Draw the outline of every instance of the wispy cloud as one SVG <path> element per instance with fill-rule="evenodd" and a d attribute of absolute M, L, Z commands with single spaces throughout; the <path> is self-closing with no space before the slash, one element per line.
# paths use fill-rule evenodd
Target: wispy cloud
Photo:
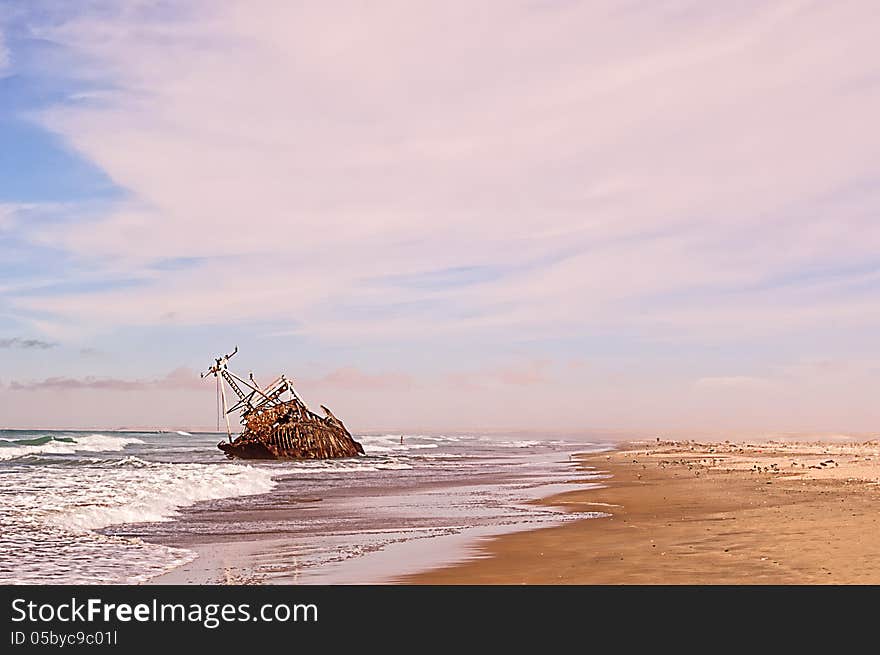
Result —
<path fill-rule="evenodd" d="M 3 77 L 9 66 L 10 60 L 8 48 L 6 47 L 3 29 L 3 16 L 0 14 L 0 77 Z"/>
<path fill-rule="evenodd" d="M 14 337 L 12 338 L 0 338 L 0 349 L 38 349 L 42 350 L 56 347 L 56 343 L 46 341 L 38 339 Z"/>
<path fill-rule="evenodd" d="M 318 386 L 368 391 L 373 390 L 386 391 L 392 389 L 400 389 L 410 387 L 416 383 L 415 377 L 407 374 L 397 372 L 369 373 L 355 367 L 343 367 L 334 370 L 318 378 L 306 382 Z"/>
<path fill-rule="evenodd" d="M 876 56 L 850 57 L 853 48 L 870 53 L 874 42 L 861 2 L 839 7 L 787 3 L 724 8 L 712 5 L 672 17 L 663 6 L 643 7 L 638 15 L 605 3 L 521 6 L 491 2 L 478 14 L 441 3 L 425 8 L 395 2 L 380 12 L 349 6 L 346 21 L 337 21 L 338 6 L 183 2 L 177 15 L 110 3 L 34 30 L 88 65 L 89 75 L 113 85 L 99 97 L 44 112 L 43 121 L 131 192 L 130 200 L 96 224 L 34 230 L 30 238 L 61 244 L 77 256 L 135 263 L 170 257 L 204 258 L 188 270 L 159 273 L 138 293 L 107 291 L 18 298 L 17 307 L 68 318 L 84 312 L 102 324 L 154 324 L 172 312 L 179 324 L 199 324 L 223 318 L 296 320 L 305 333 L 324 334 L 326 323 L 352 327 L 343 340 L 370 324 L 380 330 L 388 316 L 355 319 L 340 309 L 356 302 L 380 309 L 426 301 L 432 308 L 401 319 L 410 335 L 479 314 L 495 329 L 566 331 L 605 319 L 624 325 L 641 320 L 640 301 L 666 295 L 780 284 L 794 275 L 847 261 L 869 262 L 880 245 L 880 229 L 872 218 L 878 199 L 848 190 L 854 180 L 876 179 L 877 136 L 856 128 L 880 111 L 880 86 L 860 82 L 877 72 Z M 262 277 L 258 288 L 237 272 L 271 260 L 273 275 Z M 491 276 L 458 275 L 449 286 L 434 271 L 501 271 Z M 402 284 L 376 284 L 390 276 Z"/>
<path fill-rule="evenodd" d="M 88 390 L 111 391 L 142 391 L 162 389 L 183 390 L 204 390 L 208 387 L 195 372 L 185 368 L 177 368 L 162 378 L 154 379 L 127 379 L 108 377 L 87 376 L 78 378 L 60 376 L 47 378 L 37 381 L 13 381 L 9 383 L 8 388 L 13 391 L 75 391 Z"/>
<path fill-rule="evenodd" d="M 464 389 L 482 389 L 488 387 L 508 386 L 519 387 L 530 387 L 551 382 L 553 378 L 553 363 L 548 360 L 542 359 L 522 362 L 516 362 L 488 367 L 454 372 L 446 375 L 445 380 L 451 386 Z"/>
<path fill-rule="evenodd" d="M 11 230 L 15 223 L 15 215 L 18 210 L 18 206 L 13 204 L 5 203 L 0 203 L 0 232 L 7 230 Z"/>
<path fill-rule="evenodd" d="M 469 393 L 482 389 L 481 406 L 507 418 L 524 388 L 574 424 L 582 414 L 626 421 L 635 406 L 647 416 L 680 418 L 673 411 L 722 414 L 731 395 L 752 401 L 766 378 L 819 401 L 820 376 L 786 376 L 772 368 L 819 351 L 839 360 L 876 360 L 880 285 L 880 131 L 867 129 L 880 113 L 880 62 L 872 2 L 696 3 L 683 12 L 666 3 L 481 3 L 478 11 L 466 3 L 281 3 L 268 0 L 188 1 L 166 4 L 97 0 L 76 6 L 50 1 L 20 20 L 34 37 L 65 55 L 40 61 L 51 77 L 88 88 L 32 115 L 124 191 L 118 200 L 87 208 L 66 207 L 55 220 L 24 220 L 0 209 L 0 231 L 29 248 L 51 250 L 64 269 L 3 283 L 0 313 L 50 339 L 97 344 L 95 334 L 116 336 L 115 346 L 136 353 L 144 334 L 213 334 L 232 325 L 268 326 L 268 351 L 292 343 L 350 352 L 385 363 L 358 361 L 312 381 L 349 399 L 368 388 L 412 397 L 438 386 L 409 384 L 445 368 L 457 349 L 468 350 L 470 371 L 456 378 Z M 587 411 L 558 366 L 539 364 L 549 355 L 559 361 L 587 359 L 592 366 L 569 372 L 598 399 Z M 150 385 L 156 381 L 72 376 L 51 383 L 71 385 Z M 866 395 L 857 413 L 843 396 L 827 403 L 841 418 L 873 416 Z M 617 387 L 602 376 L 608 360 L 632 361 Z M 496 366 L 514 347 L 527 352 L 509 365 Z M 862 384 L 863 376 L 849 370 L 835 379 Z"/>
<path fill-rule="evenodd" d="M 765 378 L 750 376 L 720 376 L 704 377 L 697 380 L 695 384 L 698 389 L 726 390 L 733 389 L 761 389 L 773 385 L 770 381 Z"/>

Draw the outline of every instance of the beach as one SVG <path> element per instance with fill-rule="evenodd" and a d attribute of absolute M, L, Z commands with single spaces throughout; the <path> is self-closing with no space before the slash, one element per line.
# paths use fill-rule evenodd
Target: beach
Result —
<path fill-rule="evenodd" d="M 880 441 L 857 442 L 700 443 L 691 441 L 657 441 L 622 444 L 614 452 L 583 455 L 580 465 L 609 475 L 603 487 L 571 491 L 543 499 L 539 502 L 575 511 L 603 511 L 607 516 L 483 540 L 478 549 L 480 556 L 467 562 L 400 578 L 401 583 L 431 584 L 880 584 Z"/>
<path fill-rule="evenodd" d="M 880 584 L 880 441 L 841 436 L 823 441 L 709 442 L 663 440 L 612 442 L 581 438 L 466 435 L 361 435 L 366 456 L 323 461 L 229 462 L 216 450 L 216 434 L 34 431 L 4 431 L 0 437 L 0 475 L 3 479 L 0 544 L 15 554 L 0 565 L 0 579 L 7 583 L 317 584 Z"/>

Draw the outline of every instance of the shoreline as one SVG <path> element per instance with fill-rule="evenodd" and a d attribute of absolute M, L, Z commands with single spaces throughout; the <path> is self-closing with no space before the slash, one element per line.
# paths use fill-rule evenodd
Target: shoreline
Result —
<path fill-rule="evenodd" d="M 616 451 L 579 456 L 582 467 L 611 474 L 603 488 L 571 491 L 546 498 L 538 502 L 577 511 L 592 510 L 610 513 L 607 517 L 572 521 L 556 526 L 482 540 L 477 559 L 395 579 L 407 584 L 880 584 L 880 441 L 859 443 L 830 442 L 698 443 L 693 441 L 620 443 Z"/>
<path fill-rule="evenodd" d="M 273 491 L 254 500 L 232 500 L 224 510 L 198 505 L 183 509 L 175 520 L 176 529 L 158 533 L 133 529 L 126 534 L 162 546 L 186 549 L 196 555 L 189 561 L 146 580 L 142 584 L 393 584 L 398 578 L 481 557 L 480 547 L 484 539 L 574 520 L 569 512 L 542 504 L 539 499 L 600 482 L 579 466 L 573 455 L 589 446 L 607 451 L 611 445 L 586 444 L 562 450 L 533 453 L 513 460 L 517 463 L 483 469 L 484 463 L 463 473 L 447 468 L 433 473 L 430 467 L 419 468 L 422 477 L 363 478 L 355 488 L 317 474 L 306 496 L 302 490 L 299 476 L 281 475 Z"/>

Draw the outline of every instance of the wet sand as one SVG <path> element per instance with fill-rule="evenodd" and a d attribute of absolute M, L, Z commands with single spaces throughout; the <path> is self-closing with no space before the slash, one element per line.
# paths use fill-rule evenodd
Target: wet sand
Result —
<path fill-rule="evenodd" d="M 147 584 L 382 584 L 404 576 L 472 559 L 484 538 L 576 520 L 565 512 L 535 504 L 528 501 L 597 483 L 571 456 L 581 448 L 609 450 L 610 445 L 581 444 L 543 445 L 538 442 L 501 446 L 479 443 L 475 454 L 454 442 L 463 453 L 441 453 L 441 457 L 415 459 L 413 467 L 375 469 L 386 461 L 377 455 L 364 462 L 343 462 L 348 466 L 360 465 L 366 470 L 338 469 L 336 473 L 317 467 L 285 474 L 282 466 L 271 493 L 200 503 L 180 509 L 174 521 L 116 527 L 112 534 L 188 551 L 192 560 L 149 580 Z"/>
<path fill-rule="evenodd" d="M 479 559 L 397 579 L 401 582 L 420 584 L 880 584 L 880 441 L 853 443 L 703 443 L 689 442 L 630 442 L 614 452 L 582 456 L 583 465 L 610 473 L 606 487 L 564 493 L 539 501 L 573 510 L 607 511 L 608 517 L 564 523 L 560 526 L 490 538 L 480 544 Z"/>

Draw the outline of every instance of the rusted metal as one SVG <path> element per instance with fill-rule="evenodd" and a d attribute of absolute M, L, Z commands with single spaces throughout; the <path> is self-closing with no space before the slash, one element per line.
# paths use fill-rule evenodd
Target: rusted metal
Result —
<path fill-rule="evenodd" d="M 219 442 L 218 447 L 230 458 L 257 459 L 321 459 L 357 456 L 364 453 L 362 446 L 354 439 L 340 419 L 321 404 L 325 416 L 321 417 L 310 410 L 295 391 L 291 382 L 283 375 L 264 388 L 260 388 L 251 373 L 246 381 L 228 370 L 228 360 L 238 352 L 237 346 L 231 354 L 218 358 L 202 377 L 213 376 L 218 378 L 218 391 L 222 397 L 227 426 L 228 442 Z M 227 414 L 240 410 L 241 433 L 233 440 Z M 239 400 L 230 408 L 226 409 L 224 382 L 235 392 Z"/>

